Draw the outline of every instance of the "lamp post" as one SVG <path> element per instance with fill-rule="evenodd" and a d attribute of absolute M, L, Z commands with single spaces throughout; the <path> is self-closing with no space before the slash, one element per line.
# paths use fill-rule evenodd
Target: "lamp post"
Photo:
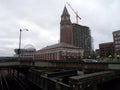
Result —
<path fill-rule="evenodd" d="M 28 31 L 28 29 L 20 29 L 19 42 L 19 47 L 18 51 L 19 57 L 20 59 L 21 51 L 21 35 L 22 31 Z"/>

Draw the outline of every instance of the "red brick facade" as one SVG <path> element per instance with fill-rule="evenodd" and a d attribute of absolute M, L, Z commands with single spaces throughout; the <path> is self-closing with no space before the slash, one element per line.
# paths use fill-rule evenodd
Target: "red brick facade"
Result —
<path fill-rule="evenodd" d="M 70 60 L 74 59 L 75 61 L 75 59 L 80 60 L 82 57 L 83 59 L 83 49 L 82 49 L 78 47 L 73 46 L 65 43 L 59 43 L 54 45 L 48 46 L 40 50 L 35 53 L 34 54 L 34 59 L 37 60 Z"/>
<path fill-rule="evenodd" d="M 66 8 L 66 6 L 63 11 L 63 14 L 61 16 L 60 29 L 60 42 L 69 43 L 67 44 L 72 44 L 72 25 L 70 20 L 70 16 Z"/>

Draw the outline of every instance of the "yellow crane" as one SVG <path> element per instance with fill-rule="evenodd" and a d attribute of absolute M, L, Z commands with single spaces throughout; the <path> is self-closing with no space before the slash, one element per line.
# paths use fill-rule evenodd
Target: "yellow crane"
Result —
<path fill-rule="evenodd" d="M 74 10 L 68 2 L 66 2 L 67 4 L 75 14 L 76 16 L 76 22 L 78 25 L 78 19 L 81 19 L 77 12 Z"/>

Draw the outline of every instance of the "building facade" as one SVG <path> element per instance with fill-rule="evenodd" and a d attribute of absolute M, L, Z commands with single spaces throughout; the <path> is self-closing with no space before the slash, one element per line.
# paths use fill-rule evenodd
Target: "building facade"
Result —
<path fill-rule="evenodd" d="M 107 43 L 103 43 L 99 44 L 100 57 L 107 57 L 112 56 L 113 58 L 114 54 L 114 46 L 113 42 L 109 42 Z"/>
<path fill-rule="evenodd" d="M 59 43 L 57 44 L 53 44 L 55 45 L 48 46 L 40 50 L 39 50 L 35 53 L 34 54 L 34 59 L 37 60 L 81 60 L 83 58 L 83 54 L 84 50 L 79 47 L 76 47 L 69 44 L 63 43 Z"/>
<path fill-rule="evenodd" d="M 114 45 L 115 49 L 114 47 L 115 53 L 116 55 L 120 55 L 120 30 L 116 30 L 118 31 L 115 31 L 111 34 L 113 34 L 113 39 Z"/>
<path fill-rule="evenodd" d="M 84 57 L 86 57 L 86 58 L 90 56 L 91 56 L 92 50 L 92 46 L 91 33 L 89 27 L 80 25 L 78 24 L 73 23 L 72 26 L 72 32 L 73 38 L 72 45 L 83 48 L 84 50 Z"/>
<path fill-rule="evenodd" d="M 60 42 L 62 42 L 70 44 L 75 46 L 80 47 L 84 49 L 84 56 L 87 57 L 91 55 L 92 49 L 92 43 L 91 36 L 91 32 L 89 28 L 90 27 L 80 25 L 75 23 L 71 23 L 70 16 L 68 12 L 66 7 L 65 6 L 63 12 L 61 16 L 60 29 Z"/>

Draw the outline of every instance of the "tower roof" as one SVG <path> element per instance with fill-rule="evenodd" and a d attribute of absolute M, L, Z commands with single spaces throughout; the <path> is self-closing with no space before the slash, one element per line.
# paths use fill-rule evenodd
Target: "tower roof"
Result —
<path fill-rule="evenodd" d="M 69 15 L 68 11 L 65 5 L 62 15 L 62 16 L 65 15 Z"/>

